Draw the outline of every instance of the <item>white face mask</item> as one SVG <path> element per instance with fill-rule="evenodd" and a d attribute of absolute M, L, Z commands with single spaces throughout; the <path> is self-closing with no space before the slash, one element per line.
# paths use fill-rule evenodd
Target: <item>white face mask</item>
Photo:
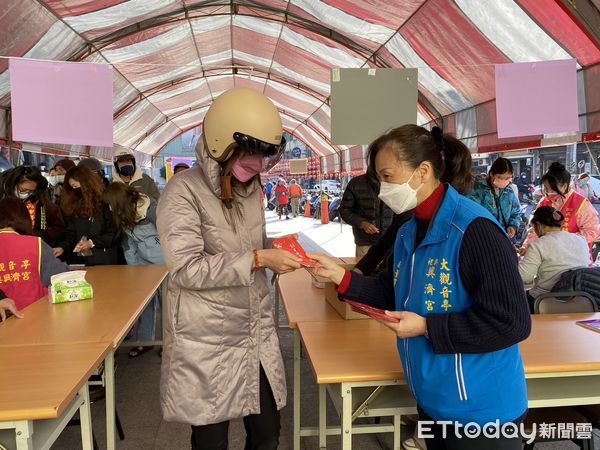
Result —
<path fill-rule="evenodd" d="M 16 188 L 15 193 L 16 195 L 19 199 L 24 201 L 25 200 L 30 197 L 31 193 L 27 192 L 21 192 L 17 189 Z"/>
<path fill-rule="evenodd" d="M 423 182 L 417 189 L 413 189 L 409 184 L 417 170 L 415 170 L 407 182 L 402 184 L 396 184 L 384 182 L 381 182 L 379 198 L 396 214 L 400 214 L 406 211 L 413 209 L 417 206 L 417 191 L 423 186 Z"/>
<path fill-rule="evenodd" d="M 48 176 L 47 178 L 50 185 L 55 186 L 60 183 L 64 183 L 64 175 L 57 175 L 53 176 Z"/>

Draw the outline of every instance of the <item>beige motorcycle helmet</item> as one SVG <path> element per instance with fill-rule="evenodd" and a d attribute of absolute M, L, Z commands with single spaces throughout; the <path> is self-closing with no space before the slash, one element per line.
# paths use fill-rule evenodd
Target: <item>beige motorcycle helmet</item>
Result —
<path fill-rule="evenodd" d="M 267 97 L 254 89 L 246 88 L 233 88 L 220 95 L 211 105 L 204 119 L 203 128 L 203 135 L 205 143 L 205 148 L 211 158 L 218 162 L 223 163 L 231 158 L 236 149 L 240 148 L 249 152 L 263 155 L 266 161 L 262 168 L 269 171 L 282 157 L 285 146 L 281 118 L 277 109 Z"/>
<path fill-rule="evenodd" d="M 211 159 L 221 163 L 222 168 L 231 164 L 226 164 L 234 155 L 237 150 L 242 150 L 246 153 L 263 155 L 262 171 L 266 172 L 278 163 L 283 155 L 285 147 L 285 141 L 281 119 L 278 110 L 266 96 L 256 90 L 247 88 L 234 88 L 225 92 L 215 99 L 206 114 L 203 124 L 203 137 L 205 150 Z M 221 198 L 230 209 L 233 196 L 230 173 L 222 171 L 221 178 Z"/>

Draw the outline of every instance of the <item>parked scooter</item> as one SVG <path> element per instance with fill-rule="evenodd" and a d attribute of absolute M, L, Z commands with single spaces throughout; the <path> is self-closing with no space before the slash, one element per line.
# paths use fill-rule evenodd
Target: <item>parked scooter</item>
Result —
<path fill-rule="evenodd" d="M 341 217 L 339 213 L 339 209 L 341 202 L 341 197 L 337 196 L 336 196 L 331 199 L 330 198 L 329 209 L 329 217 L 330 221 L 335 221 L 333 220 L 337 219 L 341 222 Z"/>
<path fill-rule="evenodd" d="M 513 240 L 516 246 L 520 247 L 525 239 L 526 239 L 528 226 L 529 226 L 529 218 L 530 210 L 528 214 L 528 210 L 530 205 L 526 204 L 522 204 L 520 210 L 520 214 L 521 222 Z"/>
<path fill-rule="evenodd" d="M 535 191 L 534 184 L 528 183 L 523 173 L 515 182 L 518 189 L 519 197 L 520 202 L 525 203 L 533 204 L 534 202 L 533 195 Z"/>

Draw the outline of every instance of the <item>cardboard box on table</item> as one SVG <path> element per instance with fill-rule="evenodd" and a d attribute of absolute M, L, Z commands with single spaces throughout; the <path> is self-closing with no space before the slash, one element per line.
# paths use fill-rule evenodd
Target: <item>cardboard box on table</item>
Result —
<path fill-rule="evenodd" d="M 354 312 L 349 304 L 346 303 L 339 300 L 335 284 L 331 282 L 327 282 L 325 285 L 325 296 L 326 300 L 337 312 L 342 318 L 347 320 L 360 319 L 368 319 L 368 316 Z M 353 269 L 356 263 L 352 262 L 353 263 L 347 263 L 339 264 L 343 267 L 349 270 Z"/>

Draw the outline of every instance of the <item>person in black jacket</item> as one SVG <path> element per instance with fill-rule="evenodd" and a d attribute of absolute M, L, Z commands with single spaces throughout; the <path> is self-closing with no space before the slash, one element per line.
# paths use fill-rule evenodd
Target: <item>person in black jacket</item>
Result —
<path fill-rule="evenodd" d="M 53 248 L 65 232 L 65 224 L 59 207 L 52 202 L 50 197 L 47 180 L 35 166 L 18 166 L 2 174 L 0 194 L 0 198 L 12 197 L 21 200 L 26 207 L 30 217 L 34 235 L 40 237 Z"/>
<path fill-rule="evenodd" d="M 366 174 L 353 178 L 348 184 L 344 193 L 339 210 L 341 218 L 352 227 L 356 246 L 356 257 L 363 257 L 372 245 L 376 243 L 380 236 L 386 232 L 392 221 L 393 213 L 378 197 L 380 187 L 371 165 Z"/>
<path fill-rule="evenodd" d="M 67 222 L 67 229 L 63 238 L 55 249 L 55 256 L 64 255 L 67 261 L 72 264 L 98 265 L 119 264 L 118 252 L 119 240 L 110 208 L 103 201 L 103 194 L 104 190 L 101 179 L 85 166 L 78 166 L 69 170 L 65 177 L 64 189 L 61 199 L 61 206 Z"/>
<path fill-rule="evenodd" d="M 393 253 L 393 249 L 398 231 L 402 225 L 412 218 L 412 212 L 406 212 L 394 216 L 390 225 L 383 235 L 371 246 L 367 252 L 354 267 L 353 271 L 368 276 L 376 275 L 387 268 L 387 261 Z"/>

